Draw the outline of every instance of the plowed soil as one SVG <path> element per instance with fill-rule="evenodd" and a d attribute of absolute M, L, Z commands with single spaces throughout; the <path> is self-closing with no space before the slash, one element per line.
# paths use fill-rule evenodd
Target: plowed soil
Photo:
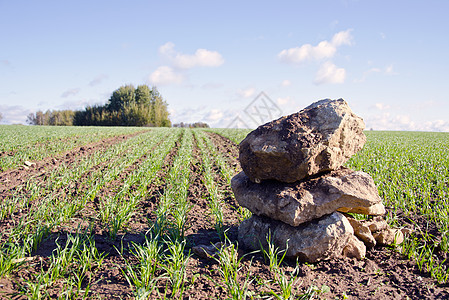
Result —
<path fill-rule="evenodd" d="M 449 289 L 447 285 L 439 285 L 425 273 L 420 272 L 415 263 L 403 257 L 395 249 L 385 248 L 375 248 L 368 251 L 365 259 L 359 260 L 345 258 L 319 262 L 314 264 L 299 263 L 297 270 L 298 280 L 293 287 L 298 297 L 315 286 L 315 297 L 325 299 L 449 299 Z M 120 269 L 125 263 L 123 258 L 117 251 L 122 245 L 126 248 L 130 242 L 142 243 L 149 228 L 148 221 L 154 219 L 153 213 L 167 184 L 166 176 L 177 154 L 178 144 L 165 159 L 163 168 L 158 172 L 156 180 L 148 184 L 148 195 L 140 204 L 139 209 L 125 232 L 120 232 L 116 239 L 112 240 L 95 223 L 92 231 L 98 250 L 107 254 L 100 269 L 91 274 L 91 284 L 89 298 L 98 299 L 134 299 L 133 292 Z M 214 228 L 207 201 L 208 192 L 203 183 L 202 166 L 199 150 L 195 145 L 193 152 L 194 160 L 190 163 L 191 177 L 188 198 L 192 204 L 192 208 L 188 215 L 186 236 L 187 242 L 187 251 L 196 245 L 207 245 L 221 241 Z M 49 266 L 50 256 L 56 248 L 56 243 L 64 244 L 68 233 L 74 233 L 82 222 L 75 221 L 60 227 L 51 233 L 25 263 L 21 269 L 8 277 L 0 279 L 0 299 L 27 299 L 17 293 L 26 280 L 33 280 L 38 271 Z M 31 177 L 45 179 L 45 174 L 63 163 L 69 165 L 96 151 L 100 151 L 129 137 L 122 136 L 78 148 L 63 155 L 38 162 L 30 168 L 21 168 L 0 174 L 0 201 L 13 193 Z M 215 259 L 202 258 L 192 254 L 188 262 L 187 271 L 186 290 L 183 295 L 182 299 L 227 299 L 229 295 L 223 286 Z M 279 287 L 274 283 L 274 274 L 270 271 L 268 263 L 260 253 L 248 255 L 246 249 L 239 249 L 239 257 L 242 258 L 239 279 L 243 283 L 247 274 L 252 274 L 249 289 L 256 299 L 276 299 L 268 294 L 270 290 L 279 291 Z M 237 245 L 237 230 L 239 222 L 238 206 L 227 183 L 219 173 L 219 167 L 215 166 L 216 175 L 215 180 L 223 196 L 225 226 L 229 240 Z M 210 133 L 209 137 L 222 155 L 235 170 L 239 172 L 238 155 L 238 145 L 226 138 Z M 26 216 L 26 211 L 16 213 L 13 217 L 0 222 L 0 232 L 6 232 L 14 226 L 16 220 Z M 158 299 L 164 296 L 171 297 L 171 292 L 162 279 L 149 299 Z M 296 265 L 296 261 L 286 261 L 280 266 L 288 278 Z M 63 293 L 62 285 L 48 290 L 50 298 L 56 298 Z M 107 197 L 110 192 L 106 186 L 96 197 Z M 138 162 L 121 175 L 122 179 L 137 166 Z M 96 209 L 95 199 L 90 205 L 92 210 Z M 120 184 L 119 180 L 112 184 Z M 79 216 L 79 220 L 86 216 Z"/>

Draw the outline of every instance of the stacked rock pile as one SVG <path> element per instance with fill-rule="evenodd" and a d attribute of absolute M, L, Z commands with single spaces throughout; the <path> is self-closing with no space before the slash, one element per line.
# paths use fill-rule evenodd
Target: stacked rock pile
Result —
<path fill-rule="evenodd" d="M 311 262 L 341 256 L 361 258 L 365 256 L 366 247 L 372 247 L 377 244 L 390 244 L 403 238 L 400 231 L 391 230 L 381 216 L 368 221 L 357 221 L 344 213 L 352 213 L 376 216 L 385 215 L 385 209 L 373 180 L 367 173 L 351 170 L 342 166 L 348 159 L 362 148 L 366 140 L 363 131 L 365 127 L 362 119 L 354 114 L 344 99 L 332 100 L 326 99 L 314 103 L 301 111 L 260 126 L 246 137 L 240 144 L 239 160 L 243 170 L 231 180 L 232 189 L 239 204 L 252 212 L 253 216 L 240 224 L 238 232 L 239 243 L 247 248 L 256 250 L 268 246 L 267 237 L 277 248 L 286 250 L 286 257 L 297 257 L 301 260 Z"/>

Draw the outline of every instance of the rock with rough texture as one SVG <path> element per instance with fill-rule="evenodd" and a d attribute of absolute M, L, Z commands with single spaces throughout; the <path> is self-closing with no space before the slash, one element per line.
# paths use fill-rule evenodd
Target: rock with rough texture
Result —
<path fill-rule="evenodd" d="M 387 229 L 388 227 L 388 225 L 385 219 L 381 217 L 376 217 L 371 220 L 365 222 L 365 225 L 366 227 L 367 225 L 371 232 L 376 232 Z"/>
<path fill-rule="evenodd" d="M 373 235 L 379 245 L 383 245 L 383 246 L 396 244 L 397 245 L 401 244 L 404 240 L 404 236 L 401 230 L 388 227 L 387 228 L 382 230 L 378 232 L 374 232 Z"/>
<path fill-rule="evenodd" d="M 353 234 L 353 229 L 344 215 L 338 212 L 334 212 L 317 220 L 295 227 L 289 225 L 282 222 L 254 215 L 249 219 L 243 221 L 239 227 L 238 232 L 239 245 L 254 250 L 259 250 L 261 245 L 264 249 L 268 249 L 267 237 L 271 234 L 271 241 L 275 247 L 282 251 L 286 249 L 286 257 L 298 257 L 301 261 L 314 262 L 335 257 L 341 257 L 349 239 Z"/>
<path fill-rule="evenodd" d="M 335 170 L 342 166 L 348 159 L 362 148 L 366 140 L 363 131 L 365 127 L 363 120 L 352 112 L 347 103 L 342 99 L 335 100 L 325 99 L 312 104 L 299 112 L 273 121 L 260 126 L 249 134 L 240 144 L 239 160 L 243 170 L 253 182 L 259 182 L 266 179 L 272 179 L 284 182 L 294 182 L 315 174 L 325 171 Z"/>
<path fill-rule="evenodd" d="M 363 224 L 362 222 L 352 218 L 348 218 L 348 220 L 353 228 L 355 236 L 362 241 L 368 248 L 372 248 L 376 245 L 376 241 L 372 234 L 372 233 L 368 226 L 366 226 L 364 222 Z"/>
<path fill-rule="evenodd" d="M 366 248 L 365 244 L 356 237 L 355 236 L 351 236 L 348 240 L 346 247 L 343 250 L 343 256 L 350 258 L 355 258 L 359 260 L 363 259 L 365 257 L 366 253 Z"/>
<path fill-rule="evenodd" d="M 223 247 L 223 243 L 222 242 L 218 242 L 214 244 L 205 245 L 201 245 L 193 246 L 191 251 L 200 257 L 205 258 L 209 258 L 214 257 L 217 252 Z"/>
<path fill-rule="evenodd" d="M 297 226 L 303 223 L 337 211 L 348 212 L 355 212 L 368 215 L 381 215 L 386 212 L 373 180 L 368 174 L 360 171 L 355 172 L 349 169 L 343 168 L 330 172 L 319 177 L 304 181 L 289 184 L 276 181 L 266 181 L 262 184 L 253 183 L 242 171 L 231 179 L 231 186 L 236 199 L 240 205 L 247 208 L 256 215 L 263 216 L 278 220 L 293 226 Z"/>

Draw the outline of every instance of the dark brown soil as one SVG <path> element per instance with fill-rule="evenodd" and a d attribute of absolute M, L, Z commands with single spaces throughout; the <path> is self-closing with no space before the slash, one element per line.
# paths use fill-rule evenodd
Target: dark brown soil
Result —
<path fill-rule="evenodd" d="M 294 286 L 297 297 L 314 287 L 316 297 L 324 299 L 449 299 L 449 288 L 444 285 L 439 285 L 425 273 L 420 272 L 415 263 L 402 257 L 397 251 L 387 248 L 375 248 L 368 251 L 366 258 L 360 261 L 352 259 L 339 259 L 311 264 L 299 263 L 295 272 L 298 278 Z M 124 259 L 133 260 L 127 251 L 130 243 L 142 243 L 154 217 L 154 212 L 167 185 L 166 177 L 177 154 L 179 142 L 165 159 L 163 168 L 157 173 L 155 180 L 148 184 L 148 196 L 141 201 L 135 216 L 128 226 L 126 232 L 122 232 L 112 241 L 97 223 L 92 229 L 97 249 L 107 255 L 101 267 L 92 271 L 89 298 L 114 299 L 134 299 L 133 292 L 120 269 L 125 265 Z M 221 240 L 214 227 L 212 218 L 209 214 L 208 198 L 209 194 L 203 183 L 204 178 L 201 155 L 196 145 L 193 151 L 193 159 L 190 164 L 191 177 L 188 195 L 192 208 L 189 212 L 186 227 L 187 250 L 196 245 L 215 243 Z M 46 238 L 19 271 L 14 272 L 11 276 L 0 279 L 0 299 L 27 299 L 19 295 L 13 296 L 27 280 L 33 281 L 40 270 L 48 268 L 51 254 L 56 248 L 56 243 L 63 245 L 67 240 L 67 234 L 76 232 L 78 226 L 88 226 L 76 221 L 57 228 Z M 7 195 L 15 191 L 31 177 L 44 178 L 43 174 L 52 170 L 62 163 L 68 164 L 75 163 L 83 157 L 104 149 L 129 137 L 116 137 L 102 142 L 78 148 L 64 155 L 39 162 L 32 168 L 13 170 L 0 174 L 0 199 L 5 199 Z M 181 298 L 186 299 L 222 299 L 230 297 L 219 273 L 219 266 L 215 260 L 201 258 L 192 253 L 187 266 L 186 290 Z M 246 275 L 250 273 L 249 291 L 253 292 L 255 298 L 276 299 L 269 295 L 270 289 L 279 293 L 279 286 L 274 282 L 275 276 L 270 270 L 268 263 L 260 253 L 250 254 L 244 249 L 239 249 L 239 257 L 241 261 L 238 280 L 243 287 Z M 231 190 L 223 177 L 218 174 L 219 166 L 213 166 L 216 173 L 215 181 L 223 195 L 225 226 L 229 240 L 237 245 L 237 230 L 239 222 L 236 203 Z M 238 145 L 225 138 L 209 132 L 208 136 L 229 164 L 238 172 Z M 100 199 L 114 195 L 114 186 L 121 184 L 123 178 L 138 166 L 138 161 L 130 167 L 113 183 L 103 188 L 96 197 Z M 150 299 L 161 299 L 165 293 L 167 297 L 172 297 L 170 288 L 165 279 L 158 281 L 157 289 L 151 294 Z M 14 219 L 26 216 L 18 212 L 15 217 L 0 222 L 0 232 L 6 232 L 14 226 Z M 288 279 L 296 266 L 296 261 L 286 261 L 280 266 Z M 98 209 L 94 199 L 77 219 L 81 220 Z M 53 286 L 47 290 L 50 298 L 55 298 L 63 293 L 63 283 L 59 286 Z M 122 247 L 125 251 L 124 258 L 116 251 Z"/>

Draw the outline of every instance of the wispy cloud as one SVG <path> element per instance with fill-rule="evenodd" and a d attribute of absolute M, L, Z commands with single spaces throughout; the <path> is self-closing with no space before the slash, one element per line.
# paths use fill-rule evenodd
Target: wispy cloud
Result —
<path fill-rule="evenodd" d="M 240 89 L 236 92 L 238 97 L 245 98 L 250 98 L 254 96 L 256 92 L 256 89 L 253 87 L 248 87 L 250 88 Z"/>
<path fill-rule="evenodd" d="M 397 75 L 400 73 L 397 73 L 394 69 L 392 64 L 388 65 L 383 68 L 374 67 L 364 71 L 361 77 L 357 79 L 354 79 L 354 82 L 358 83 L 363 82 L 365 82 L 368 77 L 372 74 L 379 73 L 377 74 L 392 75 Z"/>
<path fill-rule="evenodd" d="M 101 84 L 104 80 L 108 78 L 108 76 L 104 74 L 101 74 L 96 77 L 91 81 L 90 81 L 88 85 L 92 87 Z"/>
<path fill-rule="evenodd" d="M 26 124 L 26 119 L 29 114 L 33 112 L 31 109 L 26 108 L 22 106 L 16 105 L 11 106 L 5 105 L 0 105 L 0 112 L 2 112 L 3 118 L 1 122 L 3 124 Z"/>
<path fill-rule="evenodd" d="M 61 94 L 61 97 L 64 98 L 76 95 L 82 90 L 79 88 L 72 88 L 74 89 L 70 89 L 66 91 Z"/>
<path fill-rule="evenodd" d="M 222 113 L 224 112 L 218 109 L 212 109 L 204 116 L 204 120 L 207 122 L 211 123 L 215 123 L 222 119 L 224 114 Z"/>
<path fill-rule="evenodd" d="M 383 103 L 378 102 L 380 103 L 375 103 L 373 107 L 374 108 L 380 110 L 387 110 L 391 108 L 391 106 L 387 104 Z"/>

